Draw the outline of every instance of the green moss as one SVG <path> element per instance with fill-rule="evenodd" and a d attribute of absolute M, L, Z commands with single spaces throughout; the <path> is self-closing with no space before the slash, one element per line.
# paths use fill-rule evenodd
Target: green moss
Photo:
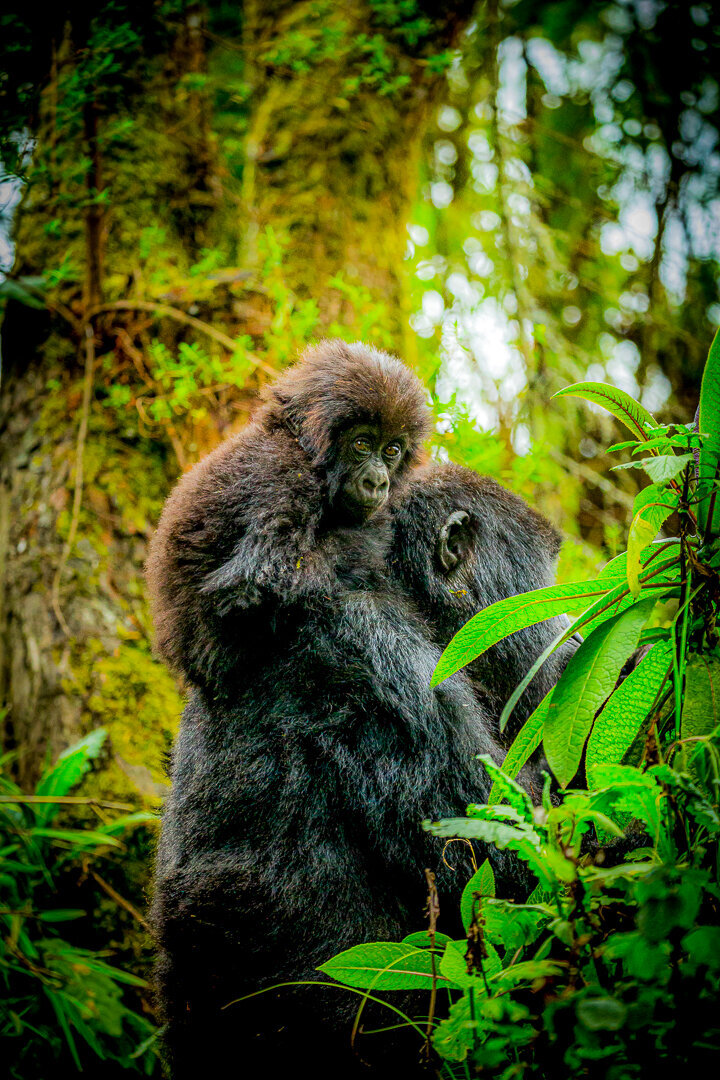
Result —
<path fill-rule="evenodd" d="M 85 699 L 84 724 L 88 729 L 103 726 L 109 731 L 108 754 L 104 768 L 92 773 L 85 786 L 90 793 L 123 797 L 136 802 L 139 795 L 151 803 L 161 798 L 168 786 L 165 764 L 184 704 L 173 680 L 161 663 L 152 657 L 144 640 L 123 641 L 109 652 L 99 639 L 94 638 L 74 649 L 71 663 L 72 677 L 67 686 L 68 692 L 81 693 Z"/>

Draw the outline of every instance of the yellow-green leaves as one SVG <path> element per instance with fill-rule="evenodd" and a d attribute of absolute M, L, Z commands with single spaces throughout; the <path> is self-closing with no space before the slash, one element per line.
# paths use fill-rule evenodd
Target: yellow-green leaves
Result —
<path fill-rule="evenodd" d="M 646 546 L 652 542 L 663 523 L 677 506 L 679 501 L 677 492 L 668 489 L 661 485 L 653 484 L 640 492 L 635 499 L 633 507 L 633 517 L 628 536 L 627 561 L 626 567 L 628 584 L 634 597 L 639 596 L 641 586 L 639 579 L 641 564 L 641 557 Z"/>
<path fill-rule="evenodd" d="M 561 390 L 553 397 L 579 397 L 601 406 L 611 413 L 639 438 L 645 440 L 651 438 L 645 425 L 654 428 L 658 425 L 650 413 L 640 404 L 619 388 L 607 384 L 592 382 L 579 382 Z"/>
<path fill-rule="evenodd" d="M 639 602 L 596 628 L 578 651 L 571 657 L 563 677 L 554 690 L 545 722 L 543 743 L 548 762 L 561 785 L 565 788 L 578 770 L 584 745 L 597 711 L 612 691 L 622 667 L 637 645 L 641 631 L 650 616 L 656 602 L 654 598 Z"/>
<path fill-rule="evenodd" d="M 346 950 L 319 966 L 318 970 L 334 978 L 345 985 L 362 989 L 370 989 L 380 991 L 391 990 L 430 989 L 433 982 L 433 966 L 432 950 L 402 943 L 380 942 L 358 945 Z M 436 981 L 444 986 L 447 981 L 442 975 L 436 975 Z"/>
<path fill-rule="evenodd" d="M 648 713 L 672 665 L 672 642 L 658 642 L 614 692 L 594 723 L 587 747 L 586 760 L 586 770 L 590 784 L 595 782 L 596 766 L 620 763 L 632 743 Z"/>
<path fill-rule="evenodd" d="M 707 541 L 720 534 L 720 333 L 720 329 L 716 334 L 710 350 L 702 381 L 699 414 L 699 431 L 706 436 L 700 453 L 699 475 L 698 531 Z"/>

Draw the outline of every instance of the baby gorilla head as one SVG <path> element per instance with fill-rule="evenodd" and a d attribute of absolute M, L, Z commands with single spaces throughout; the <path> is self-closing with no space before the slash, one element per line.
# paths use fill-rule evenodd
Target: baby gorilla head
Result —
<path fill-rule="evenodd" d="M 551 524 L 521 499 L 492 480 L 464 467 L 449 465 L 417 469 L 394 509 L 394 537 L 390 568 L 421 609 L 439 646 L 445 647 L 456 632 L 479 610 L 507 597 L 553 583 L 561 538 Z M 516 633 L 498 643 L 467 669 L 483 702 L 496 716 L 537 657 L 562 628 L 564 620 L 554 619 Z M 569 643 L 543 666 L 515 710 L 511 734 L 555 681 L 575 646 Z"/>
<path fill-rule="evenodd" d="M 328 508 L 334 518 L 352 523 L 365 521 L 386 503 L 391 490 L 411 465 L 417 464 L 422 441 L 429 431 L 429 412 L 423 387 L 415 375 L 399 360 L 383 352 L 357 343 L 349 345 L 340 341 L 326 341 L 304 353 L 301 362 L 268 389 L 268 409 L 278 422 L 291 430 L 318 470 L 326 478 Z"/>

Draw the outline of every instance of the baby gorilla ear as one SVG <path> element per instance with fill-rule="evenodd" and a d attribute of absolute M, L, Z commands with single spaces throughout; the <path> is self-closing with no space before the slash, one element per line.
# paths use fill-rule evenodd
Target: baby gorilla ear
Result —
<path fill-rule="evenodd" d="M 440 530 L 437 543 L 436 554 L 445 574 L 448 574 L 457 567 L 458 563 L 465 559 L 470 549 L 472 542 L 472 538 L 469 515 L 463 511 L 454 511 L 447 518 Z"/>

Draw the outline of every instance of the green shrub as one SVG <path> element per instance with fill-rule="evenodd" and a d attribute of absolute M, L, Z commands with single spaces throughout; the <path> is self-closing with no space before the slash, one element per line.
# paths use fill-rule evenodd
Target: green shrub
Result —
<path fill-rule="evenodd" d="M 113 806 L 69 794 L 85 774 L 104 743 L 105 731 L 99 728 L 62 754 L 55 765 L 43 774 L 33 795 L 25 795 L 9 778 L 10 754 L 0 758 L 0 926 L 0 1036 L 8 1075 L 19 1080 L 60 1072 L 66 1074 L 89 1068 L 92 1061 L 103 1060 L 102 1076 L 111 1076 L 113 1066 L 152 1074 L 157 1064 L 154 1024 L 128 1003 L 128 989 L 144 988 L 145 981 L 108 963 L 105 953 L 82 947 L 72 930 L 81 925 L 86 911 L 58 905 L 58 893 L 69 878 L 90 875 L 105 852 L 123 847 L 121 837 L 126 831 L 152 818 L 147 812 L 110 816 Z M 100 815 L 97 827 L 90 828 L 69 816 L 80 807 L 95 807 Z"/>

